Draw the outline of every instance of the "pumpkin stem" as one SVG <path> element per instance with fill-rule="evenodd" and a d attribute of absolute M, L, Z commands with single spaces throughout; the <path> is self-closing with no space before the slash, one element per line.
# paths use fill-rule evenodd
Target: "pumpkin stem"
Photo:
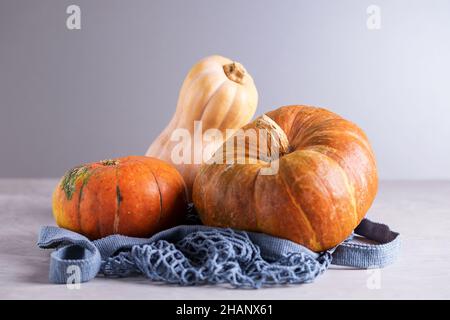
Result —
<path fill-rule="evenodd" d="M 113 166 L 118 164 L 120 162 L 117 160 L 109 159 L 105 159 L 107 160 L 103 160 L 99 162 L 104 166 Z"/>
<path fill-rule="evenodd" d="M 238 62 L 234 62 L 225 65 L 224 64 L 223 69 L 227 77 L 231 80 L 235 82 L 240 84 L 244 84 L 245 80 L 246 71 L 242 64 Z"/>
<path fill-rule="evenodd" d="M 271 150 L 278 150 L 278 155 L 275 157 L 278 158 L 285 154 L 290 153 L 290 148 L 289 141 L 286 134 L 282 128 L 273 120 L 269 117 L 264 114 L 256 120 L 256 126 L 257 128 L 266 130 L 270 136 Z"/>

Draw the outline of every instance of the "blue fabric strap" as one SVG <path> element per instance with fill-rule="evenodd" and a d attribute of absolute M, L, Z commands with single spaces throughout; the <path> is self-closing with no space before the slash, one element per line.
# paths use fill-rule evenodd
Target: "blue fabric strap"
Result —
<path fill-rule="evenodd" d="M 162 281 L 184 285 L 223 283 L 228 283 L 236 287 L 251 287 L 256 288 L 266 285 L 310 282 L 327 269 L 330 263 L 361 268 L 382 267 L 394 261 L 399 249 L 398 233 L 390 231 L 387 226 L 364 219 L 354 233 L 380 243 L 374 244 L 363 243 L 354 237 L 345 241 L 334 249 L 319 254 L 293 242 L 263 234 L 210 227 L 199 225 L 183 225 L 162 231 L 147 239 L 137 238 L 115 235 L 92 241 L 81 235 L 61 228 L 47 226 L 42 228 L 37 245 L 42 248 L 56 248 L 51 255 L 49 279 L 54 283 L 67 283 L 74 267 L 79 269 L 80 282 L 88 281 L 100 273 L 109 276 L 128 276 L 134 274 L 143 274 L 151 280 Z"/>
<path fill-rule="evenodd" d="M 399 233 L 390 230 L 389 226 L 379 223 L 373 222 L 364 218 L 354 231 L 354 235 L 336 247 L 333 253 L 333 264 L 359 268 L 381 268 L 393 263 L 400 251 L 400 244 Z M 364 237 L 364 238 L 357 237 L 357 235 Z"/>
<path fill-rule="evenodd" d="M 80 275 L 80 282 L 84 282 L 88 281 L 96 276 L 100 269 L 101 263 L 101 257 L 99 251 L 91 241 L 85 237 L 77 233 L 61 228 L 47 226 L 42 228 L 39 237 L 38 246 L 42 248 L 58 248 L 50 254 L 50 269 L 49 278 L 52 283 L 67 283 L 73 272 L 71 270 L 73 266 L 79 267 Z"/>

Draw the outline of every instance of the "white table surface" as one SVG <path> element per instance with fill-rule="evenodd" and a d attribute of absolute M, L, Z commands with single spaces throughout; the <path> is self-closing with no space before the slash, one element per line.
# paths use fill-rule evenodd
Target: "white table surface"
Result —
<path fill-rule="evenodd" d="M 80 289 L 69 289 L 64 285 L 56 285 L 48 283 L 49 251 L 39 249 L 35 246 L 40 225 L 54 225 L 51 210 L 51 193 L 57 180 L 0 179 L 0 298 L 5 299 L 204 299 L 408 299 L 450 299 L 450 182 L 438 181 L 416 182 L 382 182 L 380 186 L 378 196 L 368 216 L 374 220 L 389 224 L 392 229 L 401 232 L 402 248 L 401 255 L 396 263 L 379 271 L 352 270 L 333 267 L 311 284 L 286 286 L 253 290 L 238 290 L 223 286 L 182 287 L 151 282 L 143 277 L 138 277 L 123 279 L 107 279 L 99 277 L 87 283 L 81 284 Z"/>

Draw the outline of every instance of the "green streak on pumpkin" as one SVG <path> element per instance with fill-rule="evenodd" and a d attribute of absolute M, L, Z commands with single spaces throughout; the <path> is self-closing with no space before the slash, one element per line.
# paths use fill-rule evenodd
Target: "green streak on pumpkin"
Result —
<path fill-rule="evenodd" d="M 118 160 L 108 159 L 106 160 L 102 160 L 100 163 L 105 166 L 113 166 L 118 164 L 119 162 Z"/>
<path fill-rule="evenodd" d="M 61 187 L 63 190 L 68 200 L 71 200 L 76 188 L 76 183 L 80 178 L 83 179 L 83 183 L 84 185 L 87 181 L 90 175 L 89 170 L 88 172 L 88 167 L 84 166 L 79 166 L 71 169 L 72 170 L 67 171 L 63 178 L 61 183 Z"/>

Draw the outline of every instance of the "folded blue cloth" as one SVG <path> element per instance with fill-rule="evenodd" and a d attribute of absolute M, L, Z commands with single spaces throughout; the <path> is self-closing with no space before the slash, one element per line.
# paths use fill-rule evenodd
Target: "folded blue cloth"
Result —
<path fill-rule="evenodd" d="M 38 244 L 39 248 L 57 248 L 51 254 L 49 279 L 54 283 L 67 283 L 73 280 L 74 271 L 78 271 L 80 282 L 88 281 L 100 273 L 106 276 L 122 277 L 141 274 L 152 280 L 184 285 L 228 283 L 235 287 L 257 288 L 270 285 L 311 282 L 328 268 L 331 263 L 359 268 L 379 268 L 392 263 L 398 254 L 400 245 L 399 234 L 390 230 L 387 226 L 364 219 L 353 233 L 374 241 L 367 243 L 359 241 L 353 236 L 331 250 L 320 253 L 316 253 L 291 241 L 270 236 L 265 234 L 210 227 L 199 225 L 181 225 L 158 233 L 147 239 L 114 235 L 92 241 L 77 233 L 57 227 L 47 226 L 41 229 Z"/>

